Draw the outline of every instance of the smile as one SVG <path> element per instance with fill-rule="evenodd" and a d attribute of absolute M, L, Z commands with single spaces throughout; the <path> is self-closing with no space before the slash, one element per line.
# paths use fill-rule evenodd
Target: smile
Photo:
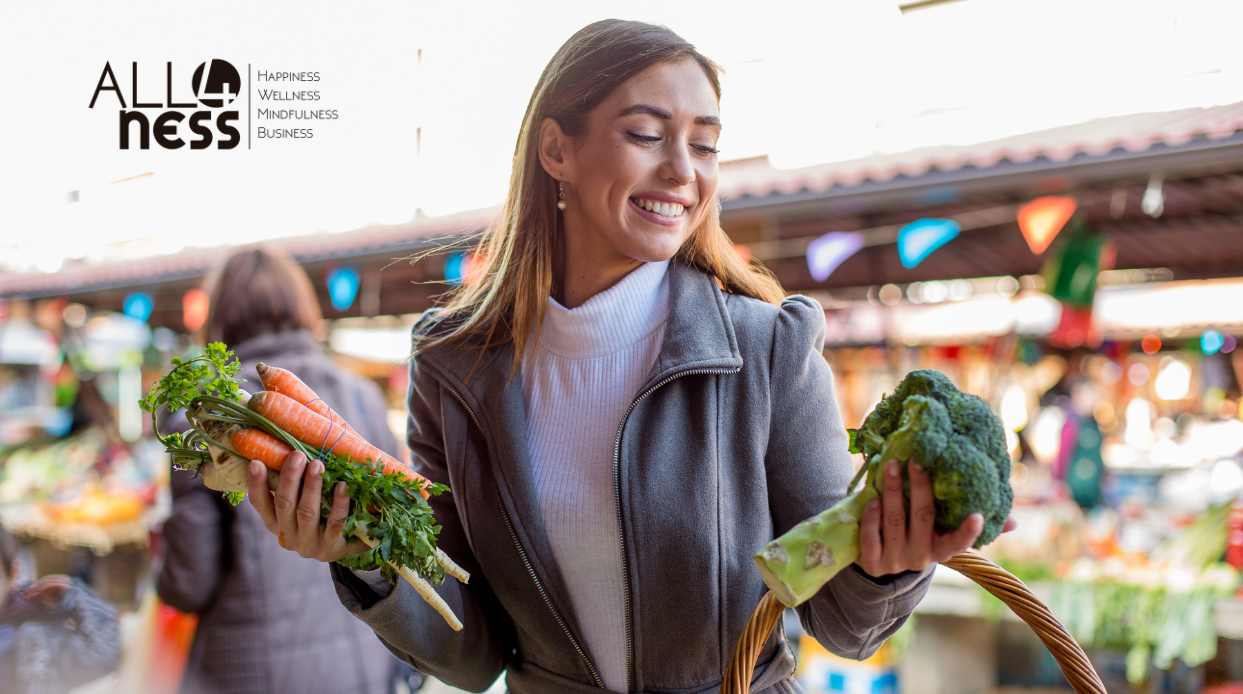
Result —
<path fill-rule="evenodd" d="M 676 224 L 685 213 L 687 209 L 681 204 L 638 198 L 629 198 L 629 202 L 641 216 L 655 223 L 666 225 Z"/>

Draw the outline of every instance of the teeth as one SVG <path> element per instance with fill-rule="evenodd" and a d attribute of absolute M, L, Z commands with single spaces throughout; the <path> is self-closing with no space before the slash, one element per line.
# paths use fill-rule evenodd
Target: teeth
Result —
<path fill-rule="evenodd" d="M 645 209 L 656 213 L 666 217 L 676 217 L 682 215 L 685 210 L 682 204 L 635 198 L 636 204 Z"/>

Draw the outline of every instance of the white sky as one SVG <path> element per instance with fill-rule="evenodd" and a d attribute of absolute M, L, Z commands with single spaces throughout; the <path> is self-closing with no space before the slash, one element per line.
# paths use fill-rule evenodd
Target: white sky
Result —
<path fill-rule="evenodd" d="M 722 159 L 768 153 L 778 166 L 797 166 L 929 145 L 978 141 L 1108 115 L 1228 103 L 1243 99 L 1243 52 L 1236 49 L 1243 2 L 1183 0 L 970 0 L 902 16 L 895 0 L 769 1 L 485 2 L 213 2 L 209 13 L 184 3 L 9 0 L 0 6 L 0 130 L 5 136 L 0 175 L 0 267 L 56 269 L 64 257 L 119 258 L 294 234 L 343 231 L 374 223 L 408 222 L 418 207 L 433 215 L 496 204 L 503 194 L 519 122 L 538 73 L 559 45 L 584 23 L 612 16 L 663 23 L 724 65 Z M 339 108 L 341 120 L 316 124 L 315 140 L 256 142 L 253 151 L 118 150 L 116 103 L 106 94 L 94 111 L 86 107 L 106 60 L 128 86 L 130 61 L 139 61 L 144 101 L 162 97 L 164 61 L 174 61 L 174 97 L 189 97 L 189 73 L 211 56 L 271 69 L 320 71 L 321 108 Z M 415 125 L 424 127 L 422 156 L 415 157 Z M 156 175 L 116 185 L 108 181 L 148 171 Z M 64 200 L 71 189 L 81 189 L 81 202 L 70 206 Z M 415 50 L 423 48 L 423 70 L 416 70 Z"/>

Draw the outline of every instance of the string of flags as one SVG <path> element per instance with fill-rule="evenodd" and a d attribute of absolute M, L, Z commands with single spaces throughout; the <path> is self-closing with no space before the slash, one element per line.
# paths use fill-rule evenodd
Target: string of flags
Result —
<path fill-rule="evenodd" d="M 1077 202 L 1073 197 L 1064 195 L 1051 195 L 1037 198 L 1021 206 L 1017 211 L 1016 220 L 1025 241 L 1034 254 L 1040 255 L 1046 252 L 1077 211 Z M 918 266 L 934 253 L 954 240 L 962 232 L 962 224 L 953 218 L 920 218 L 901 227 L 898 232 L 896 244 L 899 260 L 904 268 L 912 269 Z M 865 232 L 855 231 L 831 231 L 809 242 L 805 254 L 809 273 L 814 281 L 823 282 L 848 259 L 866 245 Z M 743 254 L 745 246 L 739 246 L 739 252 Z"/>

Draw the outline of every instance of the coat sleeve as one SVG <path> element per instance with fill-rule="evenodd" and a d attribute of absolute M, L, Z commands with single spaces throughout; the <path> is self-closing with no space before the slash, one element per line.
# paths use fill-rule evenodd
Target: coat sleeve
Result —
<path fill-rule="evenodd" d="M 845 496 L 853 471 L 847 436 L 836 400 L 833 374 L 822 353 L 825 334 L 824 312 L 818 301 L 796 294 L 783 301 L 774 326 L 770 367 L 771 429 L 766 458 L 769 498 L 775 534 L 779 536 L 801 521 L 825 509 Z M 874 579 L 853 563 L 797 610 L 804 629 L 829 650 L 841 656 L 857 659 L 867 658 L 903 624 L 928 589 L 933 569 Z"/>
<path fill-rule="evenodd" d="M 173 469 L 171 473 L 172 510 L 162 527 L 161 538 L 164 549 L 164 557 L 156 582 L 157 593 L 161 600 L 180 611 L 192 613 L 202 612 L 212 602 L 222 582 L 225 547 L 225 511 L 217 493 L 205 488 L 192 472 Z M 179 431 L 189 426 L 179 414 L 160 427 L 162 431 Z"/>
<path fill-rule="evenodd" d="M 513 625 L 493 594 L 470 549 L 451 492 L 430 499 L 431 506 L 442 529 L 437 544 L 472 575 L 466 586 L 448 577 L 436 590 L 464 624 L 461 632 L 453 632 L 404 580 L 377 589 L 375 578 L 333 564 L 332 571 L 339 598 L 347 609 L 368 624 L 391 651 L 420 670 L 458 688 L 483 692 L 498 678 L 514 653 Z M 420 369 L 418 356 L 411 358 L 407 439 L 417 472 L 435 482 L 449 484 L 441 422 L 441 386 Z"/>

